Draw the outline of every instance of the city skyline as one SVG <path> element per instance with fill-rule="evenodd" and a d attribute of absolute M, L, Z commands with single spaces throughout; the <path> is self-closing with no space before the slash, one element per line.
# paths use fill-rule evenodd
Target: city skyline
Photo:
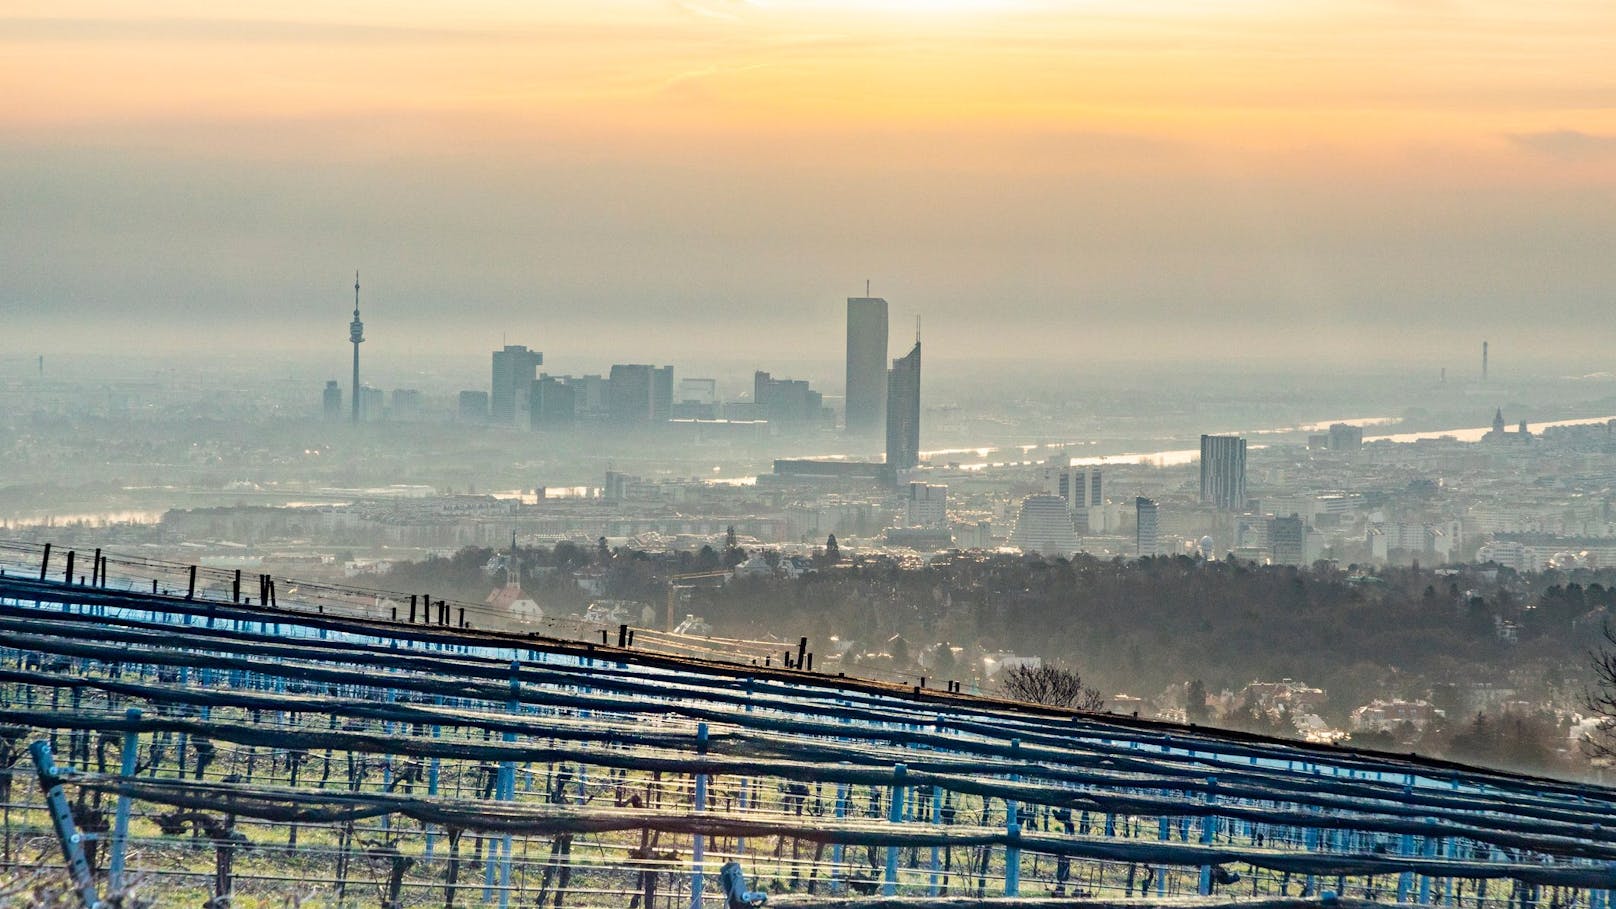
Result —
<path fill-rule="evenodd" d="M 1592 822 L 1616 795 L 1616 358 L 1604 330 L 1615 295 L 1616 4 L 1487 0 L 1128 0 L 347 0 L 341 3 L 63 0 L 0 12 L 0 464 L 0 557 L 8 729 L 0 770 L 34 778 L 6 803 L 0 894 L 96 905 L 436 905 L 703 906 L 932 904 L 1307 907 L 1471 902 L 1476 909 L 1610 909 L 1616 838 Z"/>

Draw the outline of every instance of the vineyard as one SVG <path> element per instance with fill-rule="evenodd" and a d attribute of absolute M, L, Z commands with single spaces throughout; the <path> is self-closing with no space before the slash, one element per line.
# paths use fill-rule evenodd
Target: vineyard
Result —
<path fill-rule="evenodd" d="M 0 556 L 0 880 L 58 868 L 86 907 L 128 891 L 160 907 L 502 907 L 892 906 L 1158 904 L 1186 899 L 1281 906 L 1303 900 L 1604 909 L 1616 880 L 1615 791 L 1406 757 L 1287 742 L 1101 714 L 1077 714 L 965 695 L 943 680 L 872 681 L 810 671 L 806 641 L 778 653 L 761 645 L 559 624 L 519 629 L 478 605 L 108 556 L 4 543 Z"/>

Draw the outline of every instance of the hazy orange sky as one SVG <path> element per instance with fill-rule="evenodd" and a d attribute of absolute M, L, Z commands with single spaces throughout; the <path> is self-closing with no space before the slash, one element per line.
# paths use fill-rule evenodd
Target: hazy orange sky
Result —
<path fill-rule="evenodd" d="M 91 343 L 183 344 L 203 313 L 245 344 L 342 344 L 351 269 L 364 269 L 372 351 L 484 350 L 505 338 L 562 355 L 667 362 L 720 353 L 838 357 L 842 298 L 872 280 L 899 320 L 923 312 L 937 353 L 1101 359 L 1207 351 L 1215 358 L 1397 356 L 1461 363 L 1484 335 L 1502 356 L 1601 355 L 1616 293 L 1616 3 L 1073 0 L 691 0 L 687 2 L 157 3 L 0 3 L 1 304 L 10 347 L 31 350 L 55 336 L 68 312 L 101 329 Z"/>

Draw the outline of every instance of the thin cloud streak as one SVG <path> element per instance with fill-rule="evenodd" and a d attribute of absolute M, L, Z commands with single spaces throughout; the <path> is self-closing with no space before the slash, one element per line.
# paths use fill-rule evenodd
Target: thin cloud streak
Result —
<path fill-rule="evenodd" d="M 1616 135 L 1599 135 L 1571 129 L 1560 129 L 1549 131 L 1507 135 L 1508 139 L 1519 148 L 1535 153 L 1561 159 L 1581 160 L 1616 156 Z"/>

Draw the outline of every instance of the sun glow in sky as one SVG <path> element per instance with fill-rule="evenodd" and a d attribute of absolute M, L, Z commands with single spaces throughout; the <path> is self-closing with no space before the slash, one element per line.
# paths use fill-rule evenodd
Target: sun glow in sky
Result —
<path fill-rule="evenodd" d="M 873 278 L 901 312 L 926 311 L 935 339 L 1006 355 L 1066 356 L 1077 344 L 1194 346 L 1210 335 L 1260 351 L 1304 346 L 1326 332 L 1347 351 L 1383 350 L 1388 326 L 1412 349 L 1449 333 L 1454 319 L 1545 338 L 1602 317 L 1616 285 L 1607 243 L 1616 209 L 1616 3 L 1588 0 L 1527 4 L 1497 0 L 1319 0 L 1311 3 L 1072 0 L 620 0 L 590 4 L 501 0 L 242 4 L 155 0 L 134 14 L 125 2 L 67 2 L 0 17 L 0 194 L 7 198 L 0 311 L 23 330 L 46 332 L 63 305 L 142 326 L 181 324 L 205 301 L 281 326 L 328 316 L 330 278 L 365 264 L 408 338 L 479 349 L 517 314 L 582 347 L 646 309 L 755 324 L 764 347 L 792 334 L 833 348 L 835 301 Z M 665 326 L 623 343 L 712 345 L 711 332 Z M 447 332 L 433 323 L 447 299 L 466 312 Z"/>

